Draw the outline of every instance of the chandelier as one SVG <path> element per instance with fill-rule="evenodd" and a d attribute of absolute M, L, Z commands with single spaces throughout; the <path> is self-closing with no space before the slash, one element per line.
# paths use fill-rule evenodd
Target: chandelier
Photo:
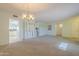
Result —
<path fill-rule="evenodd" d="M 29 10 L 30 10 L 29 5 L 28 3 L 27 5 L 27 9 L 26 7 L 27 11 L 27 14 L 23 14 L 22 17 L 23 19 L 30 20 L 34 20 L 34 18 L 35 20 L 34 15 L 31 14 Z"/>
<path fill-rule="evenodd" d="M 27 16 L 27 14 L 23 14 L 23 19 L 32 20 L 34 20 L 34 16 L 32 14 L 28 14 Z"/>

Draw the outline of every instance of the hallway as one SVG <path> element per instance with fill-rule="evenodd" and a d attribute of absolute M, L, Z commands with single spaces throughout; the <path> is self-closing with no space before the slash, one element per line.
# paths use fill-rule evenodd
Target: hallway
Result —
<path fill-rule="evenodd" d="M 29 39 L 19 42 L 11 44 L 8 45 L 10 46 L 4 46 L 0 47 L 0 55 L 11 55 L 16 56 L 20 55 L 23 56 L 21 55 L 26 56 L 73 56 L 77 55 L 75 56 L 79 55 L 79 44 L 76 43 L 76 42 L 62 38 L 54 37 L 55 36 L 51 36 L 45 35 L 47 36 L 42 36 L 37 38 Z"/>

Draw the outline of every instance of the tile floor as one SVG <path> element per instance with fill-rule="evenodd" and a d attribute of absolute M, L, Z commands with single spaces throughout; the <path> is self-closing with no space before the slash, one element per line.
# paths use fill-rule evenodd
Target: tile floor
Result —
<path fill-rule="evenodd" d="M 0 47 L 0 55 L 5 56 L 79 56 L 79 44 L 73 41 L 66 39 L 52 36 L 44 36 L 40 37 L 31 39 L 24 40 L 24 41 L 11 44 L 3 46 Z"/>

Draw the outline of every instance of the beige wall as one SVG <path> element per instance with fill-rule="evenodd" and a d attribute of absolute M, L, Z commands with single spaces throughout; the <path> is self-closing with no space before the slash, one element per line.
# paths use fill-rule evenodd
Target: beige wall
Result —
<path fill-rule="evenodd" d="M 70 18 L 69 18 L 65 20 L 61 20 L 60 23 L 61 24 L 64 26 L 61 28 L 61 33 L 63 37 L 70 38 L 78 38 L 74 40 L 79 40 L 79 16 L 75 16 Z M 59 29 L 57 27 L 57 22 L 52 22 L 52 32 L 51 30 L 49 34 L 53 36 L 54 36 L 58 33 Z"/>
<path fill-rule="evenodd" d="M 63 24 L 63 29 L 62 27 L 63 31 L 61 32 L 63 32 L 62 36 L 63 34 L 63 37 L 75 38 L 79 38 L 79 16 L 74 16 L 76 17 L 73 17 L 67 20 L 62 21 L 61 23 Z"/>
<path fill-rule="evenodd" d="M 10 35 L 8 35 L 9 31 L 8 33 L 8 27 L 9 17 L 9 13 L 1 11 L 0 12 L 0 45 L 8 44 L 9 40 L 8 42 L 9 38 L 8 36 Z"/>

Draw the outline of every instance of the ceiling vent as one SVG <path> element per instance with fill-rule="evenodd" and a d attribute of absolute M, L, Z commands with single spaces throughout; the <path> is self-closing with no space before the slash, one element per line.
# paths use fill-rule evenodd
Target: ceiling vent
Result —
<path fill-rule="evenodd" d="M 12 16 L 17 18 L 19 16 L 16 15 L 14 15 Z"/>

